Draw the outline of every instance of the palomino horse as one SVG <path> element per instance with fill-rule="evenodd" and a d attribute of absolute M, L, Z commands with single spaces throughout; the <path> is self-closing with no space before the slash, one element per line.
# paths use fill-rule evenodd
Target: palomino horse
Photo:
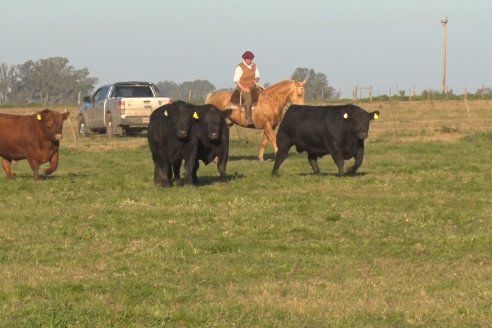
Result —
<path fill-rule="evenodd" d="M 254 106 L 253 115 L 253 119 L 256 129 L 263 129 L 264 132 L 258 157 L 261 162 L 267 145 L 270 141 L 274 148 L 275 154 L 277 151 L 276 136 L 274 130 L 281 121 L 283 110 L 288 103 L 295 104 L 304 104 L 304 87 L 308 79 L 301 82 L 290 80 L 285 80 L 272 85 L 260 92 L 257 104 Z M 230 100 L 232 92 L 226 90 L 214 92 L 208 95 L 205 102 L 208 104 L 212 104 L 223 111 L 232 107 L 233 111 L 229 118 L 232 123 L 243 127 L 247 127 L 247 120 L 245 112 L 239 109 L 239 106 L 231 104 Z"/>

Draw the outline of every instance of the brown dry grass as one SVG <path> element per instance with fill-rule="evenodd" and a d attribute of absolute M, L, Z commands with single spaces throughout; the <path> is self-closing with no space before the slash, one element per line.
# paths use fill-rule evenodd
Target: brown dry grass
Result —
<path fill-rule="evenodd" d="M 486 100 L 468 101 L 468 105 L 463 101 L 450 100 L 444 101 L 366 102 L 356 104 L 369 112 L 379 110 L 381 114 L 379 120 L 372 122 L 368 142 L 381 141 L 387 142 L 432 141 L 452 142 L 470 134 L 475 134 L 492 130 L 492 100 Z M 255 142 L 260 142 L 262 135 L 262 131 L 234 127 L 231 131 L 232 138 L 253 138 Z"/>
<path fill-rule="evenodd" d="M 380 119 L 371 125 L 369 142 L 374 141 L 392 141 L 396 142 L 413 141 L 455 141 L 466 135 L 488 131 L 492 130 L 492 100 L 481 100 L 469 101 L 467 105 L 464 101 L 449 100 L 445 101 L 365 102 L 357 104 L 368 111 L 380 110 Z M 122 142 L 116 138 L 103 142 L 90 142 L 91 138 L 80 140 L 76 137 L 77 125 L 78 105 L 56 105 L 48 108 L 58 111 L 68 110 L 71 114 L 64 127 L 64 142 L 66 147 L 74 149 L 93 151 L 105 151 L 109 149 L 123 147 L 134 148 L 146 144 L 146 138 L 133 138 Z M 231 138 L 251 137 L 260 140 L 263 131 L 235 127 L 231 132 Z M 0 113 L 31 114 L 42 108 L 24 107 L 0 108 Z M 95 136 L 92 138 L 104 138 L 104 136 Z"/>
<path fill-rule="evenodd" d="M 492 101 L 469 101 L 468 105 L 463 101 L 411 101 L 409 102 L 377 102 L 360 104 L 360 106 L 369 111 L 379 110 L 381 113 L 380 120 L 371 124 L 370 139 L 375 140 L 383 139 L 385 141 L 454 141 L 468 134 L 490 131 L 492 126 Z"/>

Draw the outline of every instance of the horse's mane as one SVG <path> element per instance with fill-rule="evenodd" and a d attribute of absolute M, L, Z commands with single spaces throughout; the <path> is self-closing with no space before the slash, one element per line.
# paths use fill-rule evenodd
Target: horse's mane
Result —
<path fill-rule="evenodd" d="M 283 80 L 273 84 L 266 88 L 266 90 L 275 90 L 279 88 L 284 86 L 285 84 L 290 83 L 295 83 L 295 81 L 293 80 Z"/>

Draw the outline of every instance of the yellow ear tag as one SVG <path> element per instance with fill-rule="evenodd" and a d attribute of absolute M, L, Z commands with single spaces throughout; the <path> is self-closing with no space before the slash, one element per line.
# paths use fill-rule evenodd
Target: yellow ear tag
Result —
<path fill-rule="evenodd" d="M 198 114 L 196 113 L 198 112 L 194 112 L 193 117 L 194 119 L 198 120 L 199 118 Z"/>
<path fill-rule="evenodd" d="M 344 119 L 348 119 L 348 113 L 345 113 L 343 116 Z"/>
<path fill-rule="evenodd" d="M 36 117 L 36 118 L 38 121 L 42 121 L 42 117 L 41 114 L 38 113 Z"/>
<path fill-rule="evenodd" d="M 374 119 L 376 120 L 380 117 L 379 116 L 376 112 L 374 115 Z"/>
<path fill-rule="evenodd" d="M 168 113 L 166 109 L 164 112 L 164 116 L 168 116 Z"/>

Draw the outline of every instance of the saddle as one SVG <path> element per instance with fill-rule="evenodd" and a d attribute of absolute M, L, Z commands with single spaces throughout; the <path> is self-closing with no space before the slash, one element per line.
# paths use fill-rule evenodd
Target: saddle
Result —
<path fill-rule="evenodd" d="M 241 92 L 239 89 L 235 89 L 232 94 L 230 98 L 230 103 L 234 108 L 238 108 L 241 107 L 241 111 L 245 111 L 243 105 L 242 107 L 243 101 L 241 101 Z M 251 91 L 252 97 L 252 110 L 254 110 L 254 108 L 258 101 L 259 96 L 259 92 L 257 88 L 253 88 Z"/>

